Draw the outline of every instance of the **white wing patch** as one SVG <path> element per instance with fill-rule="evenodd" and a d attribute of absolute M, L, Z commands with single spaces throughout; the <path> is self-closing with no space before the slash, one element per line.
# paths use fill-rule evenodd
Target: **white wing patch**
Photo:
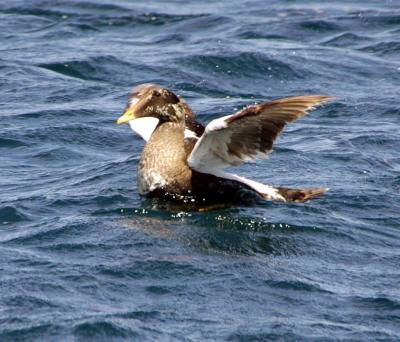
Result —
<path fill-rule="evenodd" d="M 279 194 L 278 189 L 237 175 L 224 172 L 223 168 L 236 164 L 241 164 L 244 160 L 253 159 L 250 157 L 244 156 L 241 158 L 229 152 L 227 146 L 230 142 L 232 133 L 229 129 L 225 129 L 229 126 L 225 120 L 231 116 L 226 116 L 212 121 L 208 124 L 204 133 L 195 146 L 188 159 L 188 163 L 191 168 L 199 172 L 211 174 L 215 176 L 231 180 L 237 181 L 246 185 L 262 195 L 266 199 L 281 201 L 286 202 L 285 198 Z M 259 152 L 257 155 L 265 157 L 267 154 Z"/>
<path fill-rule="evenodd" d="M 206 130 L 208 132 L 213 131 L 217 131 L 223 129 L 227 127 L 226 119 L 232 116 L 233 115 L 229 115 L 227 116 L 221 117 L 217 119 L 213 120 L 207 125 Z"/>
<path fill-rule="evenodd" d="M 196 133 L 191 130 L 187 128 L 185 128 L 184 133 L 184 137 L 185 139 L 189 138 L 193 138 L 197 139 L 199 137 L 196 134 Z"/>
<path fill-rule="evenodd" d="M 209 174 L 226 179 L 238 181 L 239 182 L 245 184 L 257 192 L 263 195 L 267 199 L 281 201 L 286 202 L 285 198 L 279 194 L 279 190 L 271 186 L 264 184 L 236 175 L 237 174 L 226 173 L 222 171 L 214 170 L 213 172 L 209 172 Z"/>
<path fill-rule="evenodd" d="M 237 156 L 230 154 L 227 148 L 227 145 L 230 141 L 232 132 L 224 129 L 227 127 L 226 119 L 232 115 L 219 118 L 212 121 L 207 125 L 204 133 L 197 142 L 188 158 L 188 163 L 191 168 L 200 172 L 209 173 L 218 169 L 222 169 L 230 165 L 225 161 L 229 160 L 233 164 L 240 164 L 244 161 Z"/>
<path fill-rule="evenodd" d="M 152 117 L 141 117 L 143 118 L 139 118 L 132 120 L 129 121 L 129 124 L 132 130 L 138 134 L 147 142 L 150 138 L 157 126 L 159 122 L 159 119 Z"/>

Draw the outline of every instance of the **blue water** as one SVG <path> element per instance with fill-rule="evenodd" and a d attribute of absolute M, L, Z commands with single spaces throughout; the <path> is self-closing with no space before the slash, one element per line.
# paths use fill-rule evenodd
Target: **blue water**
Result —
<path fill-rule="evenodd" d="M 400 340 L 400 3 L 396 1 L 239 1 L 176 1 L 35 0 L 3 1 L 0 5 L 0 341 L 102 341 L 125 340 L 194 341 L 217 340 L 242 341 L 293 340 Z M 266 183 L 294 187 L 330 186 L 331 190 L 324 198 L 302 204 L 263 203 L 201 213 L 190 213 L 161 209 L 155 202 L 139 198 L 136 183 L 136 168 L 144 142 L 126 127 L 114 124 L 124 108 L 128 92 L 136 83 L 157 82 L 184 96 L 204 123 L 249 104 L 290 95 L 323 94 L 336 96 L 336 100 L 288 127 L 278 140 L 271 158 L 242 166 L 235 172 Z"/>

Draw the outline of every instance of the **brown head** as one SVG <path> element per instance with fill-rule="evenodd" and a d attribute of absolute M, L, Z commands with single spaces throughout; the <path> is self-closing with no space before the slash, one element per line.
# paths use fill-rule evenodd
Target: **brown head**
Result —
<path fill-rule="evenodd" d="M 180 122 L 185 120 L 185 102 L 182 100 L 171 91 L 156 84 L 143 84 L 135 87 L 130 94 L 127 105 L 123 114 L 117 121 L 117 124 L 127 123 L 132 120 L 145 117 L 152 117 L 156 118 L 162 122 L 170 121 L 173 122 Z"/>

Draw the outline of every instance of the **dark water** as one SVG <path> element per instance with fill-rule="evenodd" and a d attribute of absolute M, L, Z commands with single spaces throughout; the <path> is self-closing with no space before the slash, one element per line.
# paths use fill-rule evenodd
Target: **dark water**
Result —
<path fill-rule="evenodd" d="M 0 341 L 123 340 L 218 340 L 241 341 L 282 340 L 400 340 L 400 334 L 400 28 L 400 3 L 396 1 L 194 1 L 73 1 L 4 1 L 0 1 Z M 136 186 L 136 165 L 144 143 L 126 127 L 115 126 L 115 120 L 123 109 L 128 91 L 137 83 L 158 82 L 184 96 L 204 123 L 250 103 L 284 96 L 317 93 L 337 96 L 337 100 L 289 127 L 278 142 L 271 158 L 241 167 L 238 173 L 267 183 L 288 186 L 327 186 L 332 189 L 325 198 L 304 204 L 259 203 L 253 207 L 241 207 L 202 213 L 182 213 L 156 209 L 153 202 L 139 198 Z"/>

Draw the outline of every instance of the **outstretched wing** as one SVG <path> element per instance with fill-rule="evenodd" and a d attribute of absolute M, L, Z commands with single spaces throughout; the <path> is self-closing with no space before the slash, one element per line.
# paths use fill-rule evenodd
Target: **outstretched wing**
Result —
<path fill-rule="evenodd" d="M 244 161 L 255 158 L 258 154 L 267 154 L 272 150 L 273 142 L 288 122 L 292 122 L 301 117 L 316 106 L 328 101 L 332 98 L 328 96 L 319 96 L 300 96 L 284 98 L 261 104 L 249 106 L 234 114 L 213 120 L 208 124 L 204 133 L 197 142 L 188 158 L 188 162 L 191 168 L 201 172 L 205 172 L 230 166 L 236 166 L 242 164 Z"/>

